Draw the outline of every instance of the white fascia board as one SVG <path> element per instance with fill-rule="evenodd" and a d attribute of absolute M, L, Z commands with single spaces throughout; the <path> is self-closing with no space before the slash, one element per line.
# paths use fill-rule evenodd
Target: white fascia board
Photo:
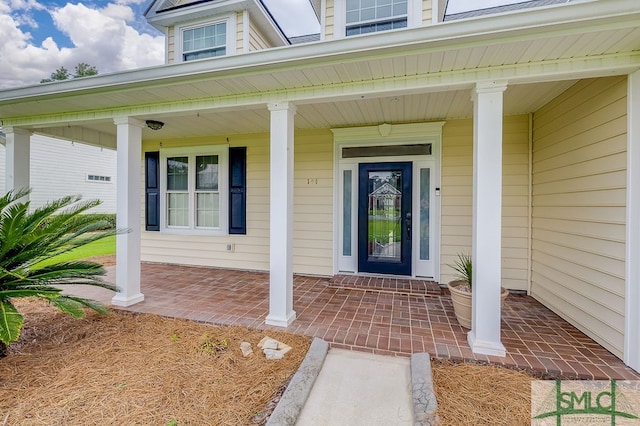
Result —
<path fill-rule="evenodd" d="M 320 0 L 309 0 L 309 2 L 318 20 L 320 20 L 322 15 L 322 1 Z"/>
<path fill-rule="evenodd" d="M 251 19 L 259 23 L 260 27 L 268 38 L 270 42 L 277 46 L 287 46 L 290 44 L 289 40 L 284 33 L 282 29 L 265 6 L 260 0 L 254 0 L 249 8 L 248 7 Z"/>
<path fill-rule="evenodd" d="M 217 15 L 245 10 L 249 10 L 251 16 L 256 16 L 261 28 L 265 33 L 271 42 L 279 46 L 289 45 L 288 40 L 278 25 L 271 17 L 259 0 L 227 0 L 222 2 L 210 2 L 186 4 L 158 13 L 158 10 L 150 7 L 145 14 L 147 21 L 156 28 L 162 31 L 170 26 L 187 23 L 187 22 Z"/>
<path fill-rule="evenodd" d="M 190 20 L 202 18 L 220 14 L 224 14 L 245 9 L 252 0 L 224 0 L 214 4 L 211 2 L 197 3 L 181 5 L 171 9 L 158 13 L 157 10 L 151 12 L 146 18 L 149 23 L 155 27 L 168 27 L 179 23 L 183 23 Z"/>
<path fill-rule="evenodd" d="M 153 0 L 148 6 L 143 13 L 143 15 L 145 18 L 146 19 L 150 16 L 152 11 L 155 13 L 158 7 L 158 3 L 162 0 Z"/>
<path fill-rule="evenodd" d="M 81 92 L 85 94 L 116 89 L 136 88 L 204 78 L 262 72 L 277 68 L 307 66 L 319 63 L 330 64 L 372 56 L 392 55 L 396 51 L 420 49 L 437 51 L 477 45 L 484 46 L 493 43 L 552 36 L 555 31 L 565 35 L 578 34 L 583 32 L 637 26 L 640 21 L 640 10 L 637 6 L 637 0 L 610 0 L 604 9 L 600 2 L 563 5 L 552 9 L 530 10 L 514 15 L 508 20 L 491 16 L 470 21 L 455 21 L 422 27 L 326 41 L 321 41 L 199 61 L 186 62 L 100 75 L 60 82 L 50 83 L 0 91 L 0 104 L 9 101 L 57 97 Z"/>

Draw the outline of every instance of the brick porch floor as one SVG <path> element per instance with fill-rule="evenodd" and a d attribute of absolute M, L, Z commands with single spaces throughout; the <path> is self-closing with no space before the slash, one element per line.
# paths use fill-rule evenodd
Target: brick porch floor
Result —
<path fill-rule="evenodd" d="M 294 308 L 297 318 L 287 331 L 325 339 L 334 347 L 391 355 L 406 356 L 418 352 L 426 352 L 436 357 L 482 361 L 533 369 L 543 373 L 558 374 L 571 378 L 622 379 L 640 379 L 639 375 L 627 367 L 616 357 L 532 298 L 524 295 L 510 295 L 505 303 L 502 316 L 502 341 L 508 351 L 505 358 L 472 354 L 467 342 L 467 330 L 457 324 L 449 295 L 437 295 L 433 288 L 427 289 L 423 281 L 343 277 L 327 278 L 294 276 Z M 268 313 L 269 274 L 220 269 L 144 263 L 142 267 L 142 290 L 146 300 L 127 309 L 132 311 L 184 318 L 220 325 L 241 325 L 261 329 L 271 328 L 263 322 Z M 74 292 L 109 303 L 113 294 L 103 289 L 85 288 Z M 113 280 L 113 267 L 109 267 L 109 278 Z"/>

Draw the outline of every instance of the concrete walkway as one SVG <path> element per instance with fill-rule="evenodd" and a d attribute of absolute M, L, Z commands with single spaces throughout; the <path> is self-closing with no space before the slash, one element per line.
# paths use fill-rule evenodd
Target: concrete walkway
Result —
<path fill-rule="evenodd" d="M 409 358 L 390 357 L 340 349 L 330 349 L 319 374 L 297 420 L 296 425 L 301 426 L 342 425 L 342 426 L 409 425 L 413 424 L 413 414 L 410 363 Z"/>

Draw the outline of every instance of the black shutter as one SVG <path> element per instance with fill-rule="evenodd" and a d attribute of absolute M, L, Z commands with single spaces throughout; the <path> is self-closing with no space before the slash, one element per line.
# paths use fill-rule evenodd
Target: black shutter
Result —
<path fill-rule="evenodd" d="M 159 177 L 159 152 L 145 152 L 145 229 L 148 231 L 160 231 L 160 226 L 159 222 L 160 216 L 160 207 L 159 202 L 160 198 Z"/>
<path fill-rule="evenodd" d="M 229 234 L 246 234 L 246 147 L 233 147 L 229 149 Z"/>

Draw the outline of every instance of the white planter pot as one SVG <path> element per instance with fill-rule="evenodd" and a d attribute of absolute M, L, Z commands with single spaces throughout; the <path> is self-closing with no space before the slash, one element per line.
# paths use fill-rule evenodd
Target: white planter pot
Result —
<path fill-rule="evenodd" d="M 459 280 L 448 283 L 448 287 L 450 292 L 455 314 L 460 325 L 466 328 L 471 328 L 472 306 L 472 293 L 457 288 L 468 284 L 466 283 L 468 282 Z M 501 288 L 501 307 L 508 294 L 508 290 L 504 288 Z"/>

